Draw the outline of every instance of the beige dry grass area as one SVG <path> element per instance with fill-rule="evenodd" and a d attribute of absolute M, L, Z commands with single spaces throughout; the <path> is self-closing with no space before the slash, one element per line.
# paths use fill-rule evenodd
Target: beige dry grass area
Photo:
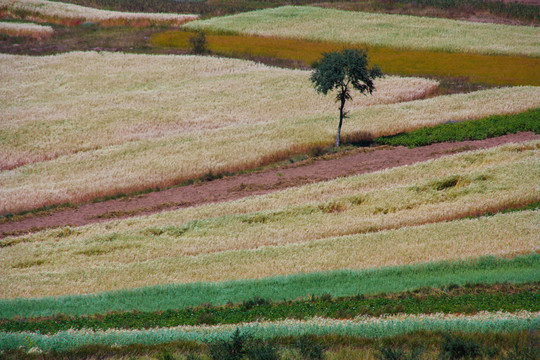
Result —
<path fill-rule="evenodd" d="M 33 21 L 55 23 L 66 25 L 77 25 L 84 22 L 96 22 L 103 26 L 151 26 L 155 25 L 180 26 L 190 21 L 197 19 L 198 15 L 154 13 L 133 13 L 103 10 L 66 3 L 56 1 L 38 0 L 0 0 L 0 12 L 8 16 L 13 16 Z"/>
<path fill-rule="evenodd" d="M 333 112 L 336 106 L 332 97 L 320 97 L 314 90 L 309 79 L 310 72 L 274 68 L 247 61 L 195 56 L 160 56 L 111 53 L 80 52 L 53 56 L 35 57 L 0 55 L 0 90 L 2 113 L 0 117 L 0 137 L 2 144 L 0 155 L 0 170 L 83 151 L 98 149 L 131 141 L 185 135 L 203 130 L 276 121 L 282 119 Z M 358 109 L 364 106 L 412 100 L 423 97 L 437 88 L 438 82 L 420 78 L 388 77 L 377 82 L 374 96 L 356 96 L 349 108 Z"/>
<path fill-rule="evenodd" d="M 161 284 L 255 278 L 284 274 L 342 269 L 346 268 L 355 269 L 420 263 L 430 261 L 465 259 L 488 255 L 509 256 L 538 250 L 539 240 L 537 225 L 540 220 L 540 211 L 525 211 L 470 220 L 461 220 L 344 237 L 325 239 L 307 243 L 267 247 L 254 250 L 231 251 L 197 256 L 186 256 L 118 264 L 99 264 L 83 266 L 75 261 L 63 266 L 55 266 L 54 253 L 44 251 L 41 258 L 33 258 L 27 262 L 11 263 L 4 262 L 1 271 L 2 284 L 0 292 L 0 298 L 31 297 L 88 293 Z M 85 255 L 100 257 L 98 253 Z"/>
<path fill-rule="evenodd" d="M 52 157 L 73 151 L 73 142 L 78 152 L 0 172 L 0 213 L 16 212 L 64 202 L 78 203 L 122 192 L 133 192 L 155 187 L 166 187 L 210 173 L 232 172 L 251 168 L 287 157 L 314 147 L 332 145 L 335 134 L 337 110 L 333 110 L 332 96 L 319 96 L 311 89 L 310 95 L 294 93 L 295 82 L 288 88 L 270 80 L 260 91 L 244 87 L 246 79 L 257 79 L 256 72 L 283 71 L 288 79 L 297 75 L 305 81 L 307 73 L 274 69 L 243 61 L 193 57 L 77 53 L 50 58 L 46 61 L 60 61 L 66 72 L 59 71 L 52 90 L 47 82 L 52 78 L 36 73 L 37 80 L 27 81 L 14 92 L 12 84 L 29 69 L 40 70 L 43 58 L 22 58 L 3 55 L 1 72 L 9 74 L 0 89 L 3 111 L 0 126 L 1 156 L 5 168 L 12 159 L 42 160 L 43 152 Z M 489 90 L 397 104 L 375 105 L 353 109 L 344 126 L 343 133 L 367 132 L 374 136 L 390 134 L 445 122 L 480 118 L 495 114 L 517 113 L 532 108 L 540 107 L 540 89 L 536 87 L 515 87 Z M 160 87 L 159 82 L 168 77 L 174 78 L 174 65 L 182 62 L 190 64 L 187 68 L 198 72 L 201 85 L 216 71 L 230 87 L 227 93 L 211 93 L 202 106 L 194 95 L 184 105 L 166 101 L 167 87 Z M 78 57 L 89 61 L 83 67 L 93 69 L 92 60 L 102 65 L 108 60 L 123 69 L 111 71 L 118 76 L 96 83 L 88 80 L 82 84 L 68 80 L 82 65 L 66 60 Z M 435 85 L 431 82 L 388 78 L 399 83 L 397 94 L 390 83 L 388 87 L 390 96 L 367 98 L 357 95 L 356 99 L 385 102 L 402 100 L 422 95 Z M 96 96 L 87 109 L 92 116 L 80 111 L 80 117 L 69 122 L 63 113 L 75 111 L 69 106 L 47 106 L 59 98 L 58 94 L 72 93 L 74 97 L 86 99 L 102 89 L 102 97 Z M 132 74 L 146 61 L 149 77 L 153 68 L 172 66 L 171 71 L 159 71 L 159 80 L 130 78 L 131 82 L 122 74 Z M 190 112 L 196 119 L 184 120 L 189 125 L 177 133 L 178 115 Z M 123 85 L 133 90 L 133 83 L 141 88 L 123 98 L 115 97 Z M 310 105 L 319 109 L 322 104 L 324 115 L 309 115 Z M 119 138 L 126 142 L 100 147 L 92 142 L 113 142 Z M 175 90 L 179 91 L 183 86 L 194 87 L 189 81 L 185 85 L 178 76 Z M 275 101 L 290 105 L 285 114 L 281 111 L 285 106 L 272 107 Z M 218 122 L 212 123 L 214 115 L 223 112 L 227 115 Z M 285 88 L 284 92 L 268 97 L 273 88 Z M 24 112 L 24 105 L 32 109 L 23 120 L 18 115 Z M 31 96 L 36 87 L 42 89 L 40 99 Z M 236 115 L 245 105 L 250 107 L 241 118 Z M 253 123 L 250 111 L 256 114 L 262 111 L 261 117 Z M 250 104 L 252 94 L 257 94 L 259 105 Z M 244 95 L 243 103 L 235 102 L 239 92 Z M 423 84 L 411 93 L 408 85 L 415 89 L 414 84 Z M 232 110 L 228 102 L 241 105 Z M 115 114 L 115 109 L 128 112 L 121 115 Z M 171 114 L 171 118 L 161 118 L 167 113 Z M 197 129 L 189 132 L 190 125 Z M 278 111 L 282 115 L 271 115 Z M 381 84 L 380 95 L 384 94 Z"/>
<path fill-rule="evenodd" d="M 453 219 L 525 204 L 540 200 L 537 180 L 540 176 L 539 155 L 540 141 L 462 154 L 405 167 L 326 182 L 226 203 L 208 205 L 150 216 L 70 229 L 50 230 L 19 238 L 6 238 L 0 249 L 0 275 L 5 281 L 3 297 L 23 296 L 28 297 L 58 294 L 91 292 L 173 282 L 210 281 L 257 277 L 306 271 L 337 269 L 345 267 L 360 268 L 472 257 L 491 254 L 504 255 L 539 250 L 540 236 L 537 230 L 540 212 L 526 212 L 468 221 L 443 222 Z M 103 278 L 111 279 L 101 285 Z M 384 251 L 391 247 L 393 252 Z"/>
<path fill-rule="evenodd" d="M 356 12 L 305 6 L 285 6 L 277 8 L 249 12 L 197 21 L 189 23 L 185 27 L 191 30 L 204 30 L 265 36 L 335 42 L 363 46 L 387 47 L 441 51 L 492 54 L 516 54 L 534 56 L 540 56 L 540 31 L 537 27 L 527 26 L 514 26 L 484 23 L 476 23 L 437 18 Z"/>
<path fill-rule="evenodd" d="M 36 39 L 44 39 L 50 37 L 54 34 L 54 29 L 49 26 L 45 26 L 29 23 L 22 23 L 0 22 L 0 34 L 4 34 L 9 36 L 20 37 L 30 37 Z"/>

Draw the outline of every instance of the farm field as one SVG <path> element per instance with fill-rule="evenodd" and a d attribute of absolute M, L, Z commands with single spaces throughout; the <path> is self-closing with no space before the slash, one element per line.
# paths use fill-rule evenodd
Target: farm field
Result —
<path fill-rule="evenodd" d="M 94 22 L 104 26 L 131 26 L 144 27 L 156 25 L 160 25 L 179 26 L 189 21 L 195 20 L 198 16 L 189 14 L 184 15 L 178 14 L 162 14 L 132 13 L 110 11 L 102 10 L 54 1 L 40 0 L 0 0 L 0 12 L 3 16 L 25 19 L 32 21 L 69 25 L 79 25 L 86 22 Z"/>
<path fill-rule="evenodd" d="M 427 18 L 409 16 L 352 12 L 312 7 L 283 6 L 275 9 L 269 9 L 191 22 L 183 26 L 190 30 L 205 30 L 275 37 L 337 42 L 348 45 L 371 46 L 469 53 L 539 56 L 538 41 L 539 30 L 533 27 L 464 22 L 452 20 Z"/>
<path fill-rule="evenodd" d="M 534 230 L 537 213 L 501 216 L 499 226 L 495 222 L 498 217 L 488 219 L 491 231 L 482 239 L 466 226 L 487 226 L 477 222 L 436 224 L 431 226 L 407 227 L 452 220 L 526 205 L 540 201 L 537 189 L 529 186 L 538 176 L 538 142 L 526 145 L 512 146 L 458 155 L 408 167 L 316 184 L 229 203 L 212 204 L 158 215 L 77 229 L 65 228 L 3 241 L 2 277 L 14 285 L 4 287 L 2 297 L 29 297 L 93 292 L 173 282 L 215 281 L 344 268 L 362 268 L 405 264 L 404 259 L 415 264 L 429 254 L 430 259 L 447 259 L 444 255 L 459 242 L 462 254 L 455 250 L 451 255 L 457 258 L 476 257 L 488 255 L 511 255 L 535 250 L 538 234 Z M 378 255 L 391 238 L 395 252 L 388 257 Z M 64 286 L 55 285 L 50 291 L 48 284 L 51 280 Z M 333 250 L 331 254 L 321 257 L 330 246 Z M 517 239 L 507 236 L 508 232 L 520 235 Z M 99 278 L 109 278 L 108 283 L 100 283 Z M 414 246 L 406 239 L 417 238 Z M 352 255 L 361 250 L 362 258 Z M 235 264 L 228 271 L 228 263 Z"/>
<path fill-rule="evenodd" d="M 202 176 L 243 170 L 288 157 L 316 146 L 329 146 L 333 140 L 335 112 L 331 98 L 319 96 L 308 87 L 309 72 L 276 69 L 241 61 L 210 58 L 83 53 L 58 56 L 22 58 L 3 55 L 2 70 L 13 75 L 2 78 L 6 102 L 1 136 L 5 144 L 2 150 L 2 168 L 7 169 L 0 174 L 3 187 L 0 191 L 1 212 L 8 213 L 68 202 L 77 203 L 101 197 L 159 187 L 165 187 Z M 384 136 L 445 122 L 480 118 L 495 114 L 512 114 L 538 107 L 540 96 L 537 87 L 502 88 L 393 104 L 388 103 L 422 98 L 436 89 L 436 83 L 428 80 L 389 77 L 381 81 L 379 96 L 358 97 L 359 103 L 352 103 L 348 131 L 366 137 Z M 172 66 L 171 71 L 184 67 L 184 74 L 198 70 L 201 84 L 207 83 L 210 90 L 187 88 L 185 93 L 167 88 L 168 81 L 164 80 L 167 66 Z M 94 74 L 100 72 L 103 56 L 110 65 L 110 79 L 95 84 L 88 80 L 94 62 Z M 31 64 L 42 68 L 41 89 L 28 85 L 38 83 L 24 71 Z M 303 97 L 306 108 L 321 109 L 318 113 L 306 111 L 301 113 L 291 92 L 295 87 Z M 148 78 L 138 83 L 127 80 L 139 70 L 147 72 Z M 276 89 L 272 93 L 254 92 L 245 79 L 248 73 L 254 87 Z M 71 76 L 62 71 L 61 66 L 72 67 L 78 78 L 76 82 L 66 83 Z M 290 81 L 291 86 L 278 86 L 271 76 L 280 74 L 282 81 Z M 58 92 L 51 93 L 47 82 L 54 78 Z M 210 109 L 197 100 L 206 98 L 214 104 Z M 76 131 L 85 131 L 86 136 L 74 141 Z M 292 85 L 295 76 L 304 84 L 301 88 Z M 108 91 L 113 93 L 112 101 L 102 100 Z M 21 104 L 20 92 L 31 92 Z M 243 114 L 241 105 L 247 101 L 251 104 Z M 176 115 L 179 108 L 186 114 L 184 120 Z M 18 90 L 10 85 L 16 78 L 20 83 Z M 241 160 L 229 154 L 246 153 Z M 227 84 L 240 91 L 224 91 Z M 76 71 L 83 66 L 89 72 L 82 74 Z M 42 137 L 37 142 L 37 134 L 56 134 Z M 156 98 L 164 99 L 156 108 Z M 131 59 L 148 60 L 134 63 Z"/>
<path fill-rule="evenodd" d="M 508 313 L 481 313 L 477 315 L 444 315 L 440 314 L 415 316 L 415 315 L 388 317 L 384 318 L 362 317 L 351 320 L 338 320 L 319 318 L 308 320 L 287 320 L 276 322 L 265 322 L 245 323 L 241 329 L 247 331 L 257 340 L 263 340 L 294 335 L 336 335 L 361 336 L 373 338 L 409 333 L 420 330 L 435 331 L 443 329 L 448 330 L 458 329 L 464 332 L 509 332 L 529 329 L 540 326 L 540 319 L 537 314 L 522 312 L 516 314 Z M 138 344 L 142 342 L 155 344 L 180 340 L 200 342 L 208 342 L 228 339 L 235 333 L 236 325 L 223 325 L 219 326 L 187 326 L 163 329 L 137 330 L 123 330 L 91 331 L 87 330 L 62 332 L 52 335 L 43 335 L 31 333 L 2 334 L 0 338 L 3 343 L 11 345 L 4 350 L 11 350 L 31 342 L 37 347 L 46 351 L 56 350 L 63 351 L 90 344 L 114 344 L 123 345 Z"/>
<path fill-rule="evenodd" d="M 2 71 L 9 75 L 2 79 L 2 93 L 4 101 L 4 110 L 2 118 L 2 137 L 6 140 L 0 163 L 0 168 L 9 169 L 62 156 L 140 140 L 164 138 L 235 126 L 275 122 L 286 117 L 290 118 L 334 112 L 334 99 L 317 95 L 310 86 L 309 72 L 273 68 L 247 61 L 190 56 L 161 56 L 127 55 L 111 53 L 71 53 L 66 55 L 38 57 L 3 56 Z M 419 78 L 388 77 L 377 82 L 377 93 L 371 97 L 360 97 L 351 105 L 351 109 L 359 109 L 367 105 L 394 103 L 422 98 L 437 90 L 437 82 Z M 76 133 L 85 132 L 85 137 L 77 139 Z M 29 66 L 36 70 L 31 73 L 26 72 Z"/>
<path fill-rule="evenodd" d="M 382 2 L 374 1 L 361 1 L 357 2 L 343 1 L 293 0 L 293 4 L 319 6 L 325 8 L 333 8 L 357 11 L 397 14 L 458 19 L 474 21 L 528 25 L 536 25 L 540 19 L 535 5 L 539 5 L 537 0 L 518 0 L 511 2 L 458 0 L 449 1 L 445 0 L 394 0 Z M 283 0 L 237 0 L 233 1 L 213 0 L 183 1 L 169 0 L 65 0 L 64 2 L 96 8 L 133 12 L 184 13 L 194 13 L 203 15 L 204 17 L 219 16 L 226 14 L 243 12 L 260 9 L 277 7 L 291 4 L 291 1 Z"/>
<path fill-rule="evenodd" d="M 265 57 L 310 64 L 317 60 L 320 53 L 339 50 L 345 46 L 355 46 L 369 49 L 370 58 L 388 73 L 403 75 L 427 74 L 440 77 L 464 77 L 475 83 L 498 85 L 539 85 L 540 78 L 537 40 L 539 33 L 535 27 L 501 25 L 409 16 L 352 12 L 311 7 L 282 7 L 275 9 L 270 9 L 198 21 L 185 25 L 185 29 L 209 32 L 208 43 L 211 50 L 228 56 Z M 190 32 L 168 32 L 154 35 L 151 39 L 152 44 L 160 48 L 186 48 Z M 520 44 L 530 43 L 518 51 Z M 512 36 L 518 36 L 519 40 L 512 40 Z M 474 33 L 474 38 L 468 35 Z"/>
<path fill-rule="evenodd" d="M 44 26 L 31 23 L 14 23 L 0 22 L 0 34 L 5 34 L 9 36 L 28 37 L 39 39 L 47 38 L 52 36 L 54 32 L 53 28 L 49 26 Z"/>
<path fill-rule="evenodd" d="M 465 78 L 474 83 L 493 85 L 540 85 L 540 58 L 518 55 L 493 55 L 423 50 L 406 49 L 390 47 L 372 46 L 357 44 L 356 46 L 368 48 L 371 61 L 379 65 L 384 73 L 408 76 L 422 74 L 441 78 L 450 77 Z M 319 59 L 321 53 L 341 50 L 345 44 L 337 42 L 308 40 L 296 38 L 288 38 L 219 33 L 205 30 L 209 50 L 217 54 L 234 57 L 242 57 L 258 59 L 265 59 L 269 62 L 291 64 L 299 64 L 306 67 Z M 151 35 L 149 40 L 153 48 L 158 50 L 191 49 L 189 39 L 195 35 L 195 31 L 187 31 L 171 30 Z"/>
<path fill-rule="evenodd" d="M 0 1 L 0 184 L 0 355 L 2 359 L 316 360 L 345 359 L 537 359 L 540 355 L 540 231 L 540 81 L 536 5 L 453 1 L 455 12 L 446 1 L 322 2 L 308 6 L 282 6 L 282 0 L 178 0 L 67 0 L 61 3 L 42 0 Z M 345 46 L 369 49 L 369 62 L 380 65 L 387 76 L 376 81 L 374 94 L 365 97 L 354 91 L 346 104 L 341 148 L 333 147 L 338 117 L 335 91 L 324 97 L 314 90 L 308 65 L 318 60 L 323 52 L 340 50 Z M 205 31 L 207 50 L 196 50 L 192 36 Z M 297 0 L 292 5 L 311 5 L 312 0 Z M 52 36 L 36 35 L 45 28 Z"/>

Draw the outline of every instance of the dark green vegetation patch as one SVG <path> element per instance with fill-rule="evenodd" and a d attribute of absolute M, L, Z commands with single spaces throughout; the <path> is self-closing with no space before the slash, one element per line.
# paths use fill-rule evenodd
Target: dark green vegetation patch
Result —
<path fill-rule="evenodd" d="M 430 127 L 422 128 L 408 133 L 404 133 L 393 136 L 375 138 L 374 143 L 396 146 L 406 146 L 410 147 L 423 146 L 435 143 L 453 141 L 480 140 L 514 133 L 532 131 L 530 132 L 540 133 L 540 109 L 533 109 L 522 113 L 513 115 L 497 115 L 482 119 L 458 122 L 450 122 Z"/>
<path fill-rule="evenodd" d="M 482 311 L 498 311 L 513 312 L 521 310 L 540 311 L 540 282 L 524 284 L 469 285 L 461 286 L 453 284 L 440 288 L 423 288 L 411 291 L 397 293 L 333 298 L 329 293 L 301 300 L 278 302 L 257 298 L 244 301 L 240 304 L 229 304 L 222 306 L 205 305 L 197 307 L 154 312 L 129 312 L 109 313 L 104 315 L 76 316 L 59 315 L 48 318 L 18 319 L 0 321 L 0 331 L 10 332 L 27 331 L 38 331 L 44 335 L 70 329 L 86 329 L 102 330 L 118 328 L 127 329 L 145 329 L 186 325 L 240 324 L 264 319 L 270 321 L 288 319 L 300 319 L 318 317 L 341 319 L 353 318 L 359 315 L 379 316 L 383 314 L 405 313 L 410 314 L 433 313 L 465 313 L 470 314 Z"/>

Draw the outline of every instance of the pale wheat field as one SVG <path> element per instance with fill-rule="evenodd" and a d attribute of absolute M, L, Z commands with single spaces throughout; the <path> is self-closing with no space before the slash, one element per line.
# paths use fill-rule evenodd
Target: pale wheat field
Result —
<path fill-rule="evenodd" d="M 335 180 L 236 201 L 179 210 L 157 215 L 71 229 L 51 230 L 18 238 L 8 238 L 3 242 L 1 274 L 6 281 L 1 298 L 30 297 L 76 293 L 86 293 L 159 284 L 255 278 L 302 272 L 412 264 L 427 261 L 464 259 L 490 255 L 508 256 L 536 251 L 540 243 L 540 237 L 537 231 L 538 210 L 471 220 L 451 220 L 523 205 L 540 200 L 538 186 L 531 186 L 540 175 L 538 164 L 538 141 L 522 145 L 512 145 L 460 155 L 380 172 Z M 441 190 L 439 185 L 456 176 L 459 181 Z M 392 252 L 384 251 L 391 246 Z"/>
<path fill-rule="evenodd" d="M 95 22 L 105 26 L 149 26 L 156 25 L 179 26 L 189 21 L 197 19 L 198 15 L 152 13 L 134 13 L 103 10 L 71 4 L 54 1 L 38 0 L 0 0 L 0 11 L 7 15 L 39 22 L 46 22 L 70 25 L 76 25 L 82 22 Z"/>
<path fill-rule="evenodd" d="M 287 38 L 294 38 L 335 42 L 352 45 L 385 47 L 471 53 L 494 54 L 504 54 L 540 56 L 540 31 L 537 27 L 525 26 L 514 26 L 484 23 L 476 23 L 436 18 L 355 12 L 304 6 L 285 6 L 280 8 L 268 9 L 197 21 L 184 25 L 189 30 L 202 30 Z"/>
<path fill-rule="evenodd" d="M 73 153 L 98 149 L 131 141 L 171 137 L 227 127 L 278 121 L 279 119 L 334 112 L 336 108 L 333 97 L 318 96 L 309 80 L 310 73 L 306 71 L 280 69 L 246 61 L 211 57 L 134 55 L 115 53 L 80 52 L 53 56 L 32 57 L 0 55 L 2 76 L 0 91 L 2 98 L 1 132 L 4 141 L 0 159 L 0 169 L 7 169 L 30 163 L 42 161 Z M 436 81 L 419 78 L 388 77 L 377 82 L 374 96 L 357 96 L 350 105 L 350 109 L 359 109 L 365 106 L 413 100 L 435 91 L 438 85 Z"/>
<path fill-rule="evenodd" d="M 309 72 L 278 69 L 244 61 L 190 56 L 160 56 L 95 53 L 90 52 L 31 58 L 2 55 L 0 88 L 2 111 L 0 122 L 1 164 L 5 170 L 0 173 L 0 213 L 15 212 L 66 202 L 81 202 L 109 195 L 172 185 L 210 173 L 242 170 L 287 157 L 314 147 L 332 145 L 335 134 L 337 109 L 332 96 L 318 96 L 309 83 Z M 344 126 L 344 134 L 360 132 L 375 136 L 388 135 L 445 122 L 476 119 L 495 114 L 512 114 L 540 106 L 540 90 L 535 87 L 503 88 L 409 102 L 436 89 L 436 83 L 430 80 L 389 77 L 380 81 L 373 97 L 354 96 L 355 101 L 346 107 L 352 111 Z"/>
<path fill-rule="evenodd" d="M 42 39 L 51 37 L 54 33 L 54 29 L 50 26 L 46 26 L 29 23 L 18 23 L 0 22 L 0 34 L 5 34 L 9 36 L 24 37 L 29 37 L 37 39 Z"/>

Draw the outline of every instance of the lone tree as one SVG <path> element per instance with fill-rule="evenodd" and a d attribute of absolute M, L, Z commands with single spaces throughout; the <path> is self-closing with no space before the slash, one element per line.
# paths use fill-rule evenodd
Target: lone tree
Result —
<path fill-rule="evenodd" d="M 189 41 L 192 47 L 195 54 L 203 54 L 207 52 L 207 41 L 205 32 L 201 31 L 200 31 L 190 38 Z"/>
<path fill-rule="evenodd" d="M 381 70 L 376 66 L 368 67 L 368 61 L 366 51 L 355 49 L 346 49 L 339 52 L 324 53 L 322 59 L 313 65 L 315 69 L 311 77 L 313 83 L 317 92 L 325 95 L 336 88 L 337 92 L 336 101 L 340 102 L 340 117 L 335 146 L 339 148 L 340 140 L 340 136 L 343 119 L 347 117 L 347 112 L 344 111 L 345 102 L 351 99 L 351 88 L 356 89 L 365 95 L 370 94 L 375 90 L 373 80 L 383 76 Z"/>

